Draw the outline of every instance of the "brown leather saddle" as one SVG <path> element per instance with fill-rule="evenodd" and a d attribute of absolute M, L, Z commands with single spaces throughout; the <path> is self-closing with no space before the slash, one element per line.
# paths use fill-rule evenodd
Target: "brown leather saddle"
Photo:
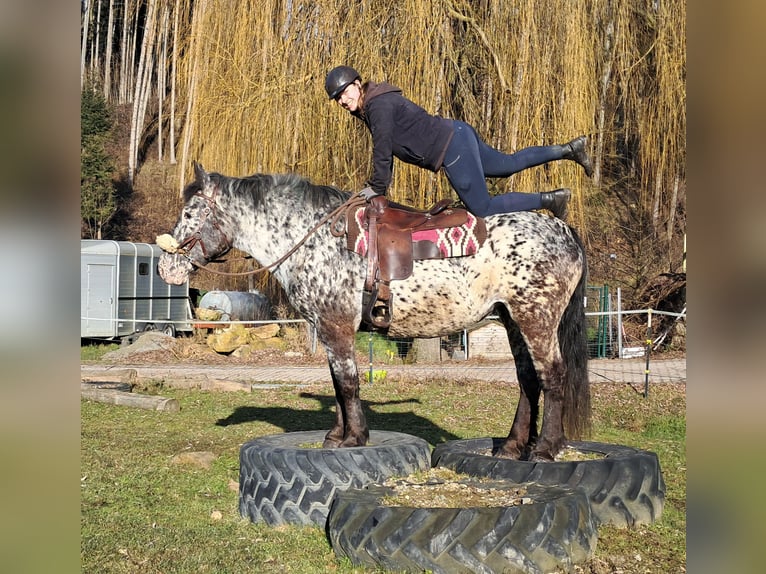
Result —
<path fill-rule="evenodd" d="M 363 213 L 347 218 L 348 247 L 360 254 L 366 246 L 367 266 L 363 297 L 363 320 L 376 328 L 385 329 L 389 327 L 392 319 L 390 281 L 407 279 L 413 273 L 413 260 L 473 255 L 487 238 L 484 220 L 473 215 L 462 208 L 449 207 L 450 199 L 442 200 L 429 209 L 423 211 L 389 202 L 384 196 L 376 196 L 363 208 Z"/>

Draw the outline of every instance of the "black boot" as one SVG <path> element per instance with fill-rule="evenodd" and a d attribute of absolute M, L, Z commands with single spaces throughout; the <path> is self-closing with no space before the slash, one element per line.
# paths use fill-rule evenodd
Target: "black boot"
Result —
<path fill-rule="evenodd" d="M 542 207 L 552 212 L 555 217 L 565 221 L 568 213 L 568 204 L 572 191 L 566 188 L 562 188 L 554 191 L 541 193 Z"/>
<path fill-rule="evenodd" d="M 587 176 L 591 178 L 593 169 L 591 160 L 585 148 L 586 142 L 586 136 L 581 136 L 563 145 L 564 151 L 563 159 L 566 159 L 574 161 L 583 167 Z"/>

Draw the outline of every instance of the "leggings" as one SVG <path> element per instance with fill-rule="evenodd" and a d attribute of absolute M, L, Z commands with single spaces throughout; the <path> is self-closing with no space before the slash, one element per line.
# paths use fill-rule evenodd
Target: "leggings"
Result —
<path fill-rule="evenodd" d="M 442 167 L 450 183 L 469 211 L 479 217 L 508 212 L 533 210 L 542 208 L 540 193 L 511 192 L 490 197 L 486 183 L 485 177 L 507 177 L 528 168 L 563 158 L 564 148 L 559 145 L 527 147 L 513 154 L 506 154 L 491 147 L 482 140 L 473 127 L 461 121 L 454 121 L 454 135 L 447 149 Z"/>

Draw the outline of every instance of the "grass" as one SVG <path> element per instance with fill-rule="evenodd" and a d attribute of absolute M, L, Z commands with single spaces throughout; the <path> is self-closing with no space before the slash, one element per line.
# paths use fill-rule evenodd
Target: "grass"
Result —
<path fill-rule="evenodd" d="M 120 345 L 119 344 L 106 341 L 92 341 L 88 342 L 81 343 L 81 362 L 94 361 L 100 361 L 107 352 L 119 349 Z"/>
<path fill-rule="evenodd" d="M 174 414 L 83 401 L 81 405 L 81 552 L 83 573 L 217 573 L 262 572 L 312 574 L 317 572 L 368 573 L 384 572 L 354 566 L 347 560 L 337 560 L 322 529 L 309 527 L 270 527 L 251 523 L 238 515 L 238 457 L 241 444 L 259 436 L 276 433 L 329 428 L 335 401 L 328 386 L 260 390 L 253 394 L 208 392 L 165 388 L 158 380 L 145 391 L 179 399 L 182 411 Z M 602 384 L 593 385 L 594 440 L 630 445 L 658 453 L 667 489 L 664 513 L 657 523 L 629 530 L 601 526 L 596 556 L 580 571 L 593 574 L 619 572 L 629 574 L 685 572 L 686 461 L 685 456 L 685 385 L 665 384 L 652 386 L 647 399 L 628 385 Z M 508 431 L 519 390 L 494 383 L 447 381 L 433 379 L 365 386 L 361 390 L 371 428 L 417 434 L 433 445 L 451 439 L 502 435 Z M 209 468 L 173 460 L 177 454 L 210 451 L 216 456 Z"/>

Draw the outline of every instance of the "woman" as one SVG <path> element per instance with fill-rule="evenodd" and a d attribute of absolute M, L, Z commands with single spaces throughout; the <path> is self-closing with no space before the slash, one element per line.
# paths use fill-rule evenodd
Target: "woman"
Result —
<path fill-rule="evenodd" d="M 506 212 L 548 209 L 558 218 L 565 219 L 571 191 L 567 189 L 541 193 L 524 193 L 512 192 L 490 197 L 485 177 L 506 177 L 525 169 L 552 161 L 565 159 L 574 161 L 583 167 L 589 177 L 592 172 L 591 162 L 586 152 L 584 135 L 563 145 L 529 147 L 512 154 L 505 154 L 488 146 L 470 125 L 463 122 L 430 115 L 421 107 L 404 97 L 400 89 L 388 83 L 363 82 L 356 69 L 346 66 L 337 66 L 328 73 L 325 80 L 325 89 L 330 99 L 364 122 L 370 131 L 373 142 L 373 175 L 360 194 L 368 200 L 377 195 L 385 195 L 391 181 L 394 156 L 405 162 L 436 172 L 443 168 L 450 183 L 469 211 L 480 217 Z"/>

